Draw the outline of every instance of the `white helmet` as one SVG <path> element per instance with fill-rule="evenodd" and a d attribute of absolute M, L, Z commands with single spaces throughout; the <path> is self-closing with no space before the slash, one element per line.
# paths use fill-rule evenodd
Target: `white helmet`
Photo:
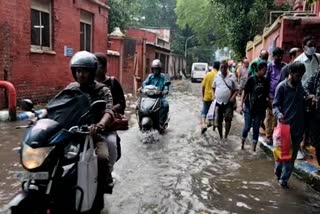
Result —
<path fill-rule="evenodd" d="M 152 61 L 152 62 L 151 68 L 154 69 L 152 68 L 157 68 L 162 69 L 162 64 L 160 60 L 158 59 L 156 59 Z"/>

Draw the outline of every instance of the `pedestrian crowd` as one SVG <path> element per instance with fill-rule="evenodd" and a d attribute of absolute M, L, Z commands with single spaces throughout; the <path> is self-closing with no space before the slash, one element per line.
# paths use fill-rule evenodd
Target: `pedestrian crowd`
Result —
<path fill-rule="evenodd" d="M 270 53 L 266 50 L 261 50 L 259 57 L 250 62 L 246 57 L 236 66 L 225 61 L 215 62 L 213 70 L 207 73 L 202 82 L 203 106 L 201 113 L 201 133 L 205 133 L 208 127 L 218 128 L 220 139 L 227 139 L 230 129 L 234 111 L 237 107 L 236 97 L 240 97 L 240 105 L 238 109 L 244 118 L 244 124 L 241 135 L 241 149 L 244 150 L 247 137 L 252 127 L 252 151 L 256 151 L 259 135 L 264 130 L 266 140 L 268 145 L 273 146 L 276 163 L 275 168 L 275 174 L 282 188 L 288 188 L 288 181 L 292 173 L 299 150 L 304 158 L 313 158 L 308 150 L 310 144 L 315 148 L 316 158 L 320 165 L 320 106 L 319 102 L 320 92 L 320 54 L 316 53 L 316 45 L 313 37 L 307 35 L 302 42 L 302 48 L 292 47 L 289 52 L 290 61 L 286 64 L 283 59 L 286 53 L 282 48 L 277 47 Z M 289 146 L 287 152 L 283 150 L 287 141 Z M 223 122 L 225 122 L 225 131 L 223 136 Z"/>

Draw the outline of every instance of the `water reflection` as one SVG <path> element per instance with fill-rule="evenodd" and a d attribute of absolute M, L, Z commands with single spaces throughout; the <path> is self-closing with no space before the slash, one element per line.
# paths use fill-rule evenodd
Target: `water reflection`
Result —
<path fill-rule="evenodd" d="M 25 124 L 24 122 L 0 123 L 0 162 L 1 166 L 0 181 L 0 212 L 2 206 L 9 202 L 13 197 L 20 187 L 20 182 L 14 178 L 13 171 L 20 170 L 19 157 L 17 148 L 20 147 L 20 142 L 25 131 L 22 129 L 19 130 L 15 129 L 16 126 Z"/>

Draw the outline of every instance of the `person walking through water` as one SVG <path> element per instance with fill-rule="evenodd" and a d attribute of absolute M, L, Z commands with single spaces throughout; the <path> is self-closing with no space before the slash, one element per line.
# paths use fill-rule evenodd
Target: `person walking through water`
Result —
<path fill-rule="evenodd" d="M 223 139 L 223 120 L 225 120 L 225 131 L 224 138 L 227 138 L 230 131 L 233 117 L 233 112 L 236 105 L 236 98 L 239 89 L 236 78 L 234 74 L 228 71 L 228 63 L 226 60 L 222 60 L 220 67 L 220 72 L 216 76 L 214 80 L 212 88 L 216 99 L 216 106 L 218 114 L 218 128 L 219 134 L 221 139 Z"/>
<path fill-rule="evenodd" d="M 202 91 L 203 103 L 203 107 L 201 113 L 201 133 L 204 134 L 207 130 L 207 125 L 206 119 L 208 112 L 213 100 L 214 100 L 214 95 L 212 89 L 213 80 L 217 74 L 220 67 L 220 62 L 216 61 L 217 62 L 214 62 L 213 70 L 205 75 L 205 76 L 202 82 Z"/>
<path fill-rule="evenodd" d="M 242 133 L 241 149 L 244 149 L 245 142 L 252 125 L 253 129 L 253 136 L 252 149 L 255 153 L 259 135 L 259 128 L 262 121 L 264 121 L 268 104 L 269 92 L 269 84 L 264 76 L 265 76 L 267 68 L 267 62 L 261 61 L 258 65 L 258 69 L 255 75 L 250 77 L 246 83 L 244 89 L 244 93 L 242 94 L 241 105 L 241 112 L 243 107 L 244 117 L 244 125 Z"/>
<path fill-rule="evenodd" d="M 288 78 L 282 82 L 277 86 L 275 96 L 273 102 L 273 112 L 279 123 L 282 123 L 290 125 L 291 140 L 292 146 L 292 157 L 290 161 L 278 162 L 276 160 L 275 167 L 275 175 L 276 175 L 280 185 L 284 188 L 288 188 L 288 181 L 292 173 L 299 148 L 303 137 L 305 125 L 305 115 L 304 111 L 305 105 L 305 100 L 306 94 L 304 88 L 302 87 L 301 80 L 306 70 L 305 65 L 299 62 L 295 62 L 289 65 L 290 74 Z"/>
<path fill-rule="evenodd" d="M 315 148 L 318 165 L 320 165 L 320 102 L 320 73 L 319 69 L 313 76 L 311 76 L 304 86 L 306 92 L 309 98 L 307 105 L 310 110 L 309 113 L 311 115 L 308 119 L 308 122 L 306 118 L 306 123 L 308 123 L 309 132 L 308 135 L 309 136 L 311 145 Z"/>
<path fill-rule="evenodd" d="M 286 64 L 282 61 L 284 53 L 284 50 L 278 47 L 273 50 L 273 61 L 269 63 L 268 64 L 266 75 L 267 80 L 270 86 L 269 87 L 269 105 L 266 111 L 266 117 L 265 121 L 266 133 L 267 143 L 272 146 L 272 139 L 273 131 L 276 125 L 276 120 L 273 114 L 272 109 L 272 102 L 274 98 L 276 88 L 280 81 L 282 67 L 283 68 Z"/>
<path fill-rule="evenodd" d="M 246 58 L 244 58 L 243 61 L 243 63 L 239 69 L 239 73 L 238 80 L 240 87 L 240 93 L 239 91 L 240 96 L 241 96 L 244 89 L 244 88 L 249 76 L 248 68 L 249 66 L 249 60 Z"/>
<path fill-rule="evenodd" d="M 306 82 L 317 72 L 320 66 L 320 54 L 316 52 L 316 43 L 314 37 L 310 36 L 307 36 L 303 38 L 302 45 L 303 53 L 302 53 L 294 60 L 296 61 L 304 64 L 306 69 L 306 71 L 302 79 L 302 85 L 305 86 Z M 309 122 L 312 116 L 313 116 L 308 107 L 307 105 L 305 110 L 306 116 L 306 126 L 305 131 L 304 138 L 301 145 L 301 151 L 304 158 L 310 158 L 312 157 L 310 153 L 308 152 L 307 148 L 310 144 L 309 128 L 310 126 Z"/>

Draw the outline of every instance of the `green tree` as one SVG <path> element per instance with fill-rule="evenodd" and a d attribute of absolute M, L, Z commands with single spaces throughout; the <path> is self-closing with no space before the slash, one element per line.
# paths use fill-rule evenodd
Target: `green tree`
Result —
<path fill-rule="evenodd" d="M 216 47 L 222 47 L 227 46 L 234 50 L 237 56 L 241 57 L 245 55 L 245 50 L 247 41 L 252 39 L 257 33 L 261 33 L 263 31 L 263 27 L 267 24 L 269 12 L 270 10 L 283 9 L 278 6 L 274 5 L 274 0 L 199 0 L 195 1 L 191 0 L 177 0 L 177 5 L 176 12 L 178 25 L 182 27 L 188 24 L 197 34 L 203 43 L 206 43 L 208 32 L 213 32 L 215 44 Z M 285 5 L 280 7 L 287 7 Z"/>
<path fill-rule="evenodd" d="M 176 0 L 109 0 L 109 4 L 111 8 L 109 16 L 109 29 L 110 33 L 116 26 L 124 29 L 129 26 L 146 27 L 144 26 L 159 27 L 169 27 L 171 31 L 171 48 L 173 52 L 180 55 L 184 55 L 186 39 L 198 31 L 196 39 L 194 38 L 188 42 L 189 47 L 210 45 L 215 38 L 217 34 L 212 31 L 212 28 L 205 28 L 200 30 L 196 29 L 191 29 L 187 24 L 180 28 L 177 24 L 177 19 L 175 11 L 176 5 L 177 4 Z M 197 6 L 197 1 L 193 0 L 188 0 Z M 210 22 L 212 21 L 209 17 L 203 22 Z M 209 2 L 207 5 L 211 7 L 212 6 Z M 199 14 L 202 14 L 199 9 Z M 201 8 L 202 10 L 206 8 Z"/>
<path fill-rule="evenodd" d="M 120 27 L 121 29 L 125 29 L 132 21 L 132 17 L 134 17 L 134 9 L 136 6 L 136 1 L 134 0 L 109 0 L 108 3 L 111 9 L 109 12 L 109 24 L 108 28 L 109 32 L 112 32 L 115 27 Z"/>

